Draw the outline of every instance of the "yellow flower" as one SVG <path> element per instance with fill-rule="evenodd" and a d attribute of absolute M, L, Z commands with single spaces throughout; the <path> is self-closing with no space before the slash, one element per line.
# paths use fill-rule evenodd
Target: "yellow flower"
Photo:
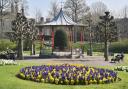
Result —
<path fill-rule="evenodd" d="M 42 77 L 41 82 L 43 82 L 44 84 L 45 81 Z"/>
<path fill-rule="evenodd" d="M 54 82 L 54 78 L 52 77 L 50 77 L 50 82 L 53 83 Z"/>
<path fill-rule="evenodd" d="M 94 79 L 93 82 L 95 84 L 97 84 L 97 80 Z"/>
<path fill-rule="evenodd" d="M 59 82 L 62 84 L 63 84 L 63 81 Z"/>
<path fill-rule="evenodd" d="M 103 84 L 103 80 L 99 80 L 99 83 L 102 84 Z"/>
<path fill-rule="evenodd" d="M 42 77 L 42 75 L 38 75 L 38 77 L 36 78 L 41 79 Z"/>
<path fill-rule="evenodd" d="M 57 77 L 55 80 L 55 84 L 58 84 L 59 83 L 59 79 Z"/>
<path fill-rule="evenodd" d="M 65 84 L 69 85 L 67 84 L 69 84 L 69 80 L 67 79 L 65 79 Z"/>
<path fill-rule="evenodd" d="M 48 76 L 51 76 L 51 73 L 48 73 Z"/>
<path fill-rule="evenodd" d="M 72 78 L 71 83 L 71 85 L 74 85 L 75 82 Z"/>
<path fill-rule="evenodd" d="M 103 79 L 104 84 L 108 79 L 104 78 Z"/>
<path fill-rule="evenodd" d="M 22 73 L 20 73 L 20 76 L 23 78 L 25 78 L 25 75 Z"/>
<path fill-rule="evenodd" d="M 90 79 L 89 84 L 92 84 L 94 82 L 91 80 Z"/>

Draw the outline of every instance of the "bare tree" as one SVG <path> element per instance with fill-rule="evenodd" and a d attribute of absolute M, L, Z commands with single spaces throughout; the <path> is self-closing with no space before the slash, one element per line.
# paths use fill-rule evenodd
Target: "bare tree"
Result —
<path fill-rule="evenodd" d="M 41 9 L 36 9 L 35 12 L 35 19 L 36 23 L 39 23 L 42 16 L 42 14 L 40 10 Z"/>
<path fill-rule="evenodd" d="M 120 18 L 127 18 L 128 12 L 128 6 L 124 6 L 121 10 L 120 12 L 119 10 Z"/>
<path fill-rule="evenodd" d="M 78 23 L 80 23 L 84 22 L 85 19 L 83 18 L 86 16 L 89 9 L 89 8 L 86 4 L 86 0 L 66 0 L 64 7 L 64 10 L 67 15 L 75 22 Z M 74 42 L 77 42 L 77 37 L 78 37 L 77 33 L 78 33 L 76 29 L 75 28 L 73 33 L 74 35 L 73 40 L 74 38 Z"/>
<path fill-rule="evenodd" d="M 9 4 L 10 0 L 0 0 L 0 19 L 1 27 L 0 25 L 1 29 L 1 37 L 3 37 L 3 33 L 4 27 L 3 29 L 4 25 L 3 21 L 5 14 L 6 16 L 6 12 L 4 12 L 8 9 L 10 2 Z"/>
<path fill-rule="evenodd" d="M 5 35 L 6 33 L 11 31 L 11 21 L 15 19 L 16 15 L 19 11 L 20 8 L 18 7 L 22 6 L 22 8 L 24 4 L 23 3 L 22 5 L 23 1 L 28 1 L 26 0 L 21 1 L 23 0 L 0 0 L 0 26 L 1 24 L 0 28 L 1 34 L 0 32 L 1 36 L 0 34 L 1 38 L 5 38 L 8 36 Z"/>
<path fill-rule="evenodd" d="M 85 0 L 66 0 L 64 8 L 65 8 L 65 12 L 71 17 L 73 21 L 77 22 L 81 22 L 82 18 L 86 15 L 88 10 L 89 10 L 89 7 L 86 5 Z"/>
<path fill-rule="evenodd" d="M 128 37 L 128 6 L 124 6 L 119 12 L 118 10 L 118 14 L 119 16 L 117 20 L 116 19 L 118 28 L 119 34 L 119 38 L 120 40 L 125 39 L 127 39 Z"/>
<path fill-rule="evenodd" d="M 49 16 L 50 18 L 54 18 L 58 13 L 59 9 L 57 3 L 57 1 L 52 1 L 51 4 L 51 9 L 49 11 Z"/>
<path fill-rule="evenodd" d="M 14 5 L 14 10 L 15 14 L 19 12 L 18 11 L 22 9 L 23 8 L 24 8 L 24 12 L 26 16 L 28 14 L 27 11 L 29 7 L 28 6 L 28 0 L 10 0 L 11 5 Z"/>
<path fill-rule="evenodd" d="M 105 15 L 104 14 L 104 12 L 107 11 L 107 7 L 103 2 L 99 1 L 94 3 L 93 3 L 90 8 L 90 12 L 92 13 L 92 19 L 94 24 L 98 23 L 100 21 L 99 16 Z"/>
<path fill-rule="evenodd" d="M 10 0 L 0 0 L 0 13 L 1 19 L 4 14 L 4 12 L 8 7 L 9 9 L 10 1 Z"/>

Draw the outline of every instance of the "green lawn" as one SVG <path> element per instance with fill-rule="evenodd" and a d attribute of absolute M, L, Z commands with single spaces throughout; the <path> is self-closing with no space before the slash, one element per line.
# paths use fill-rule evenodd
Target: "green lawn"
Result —
<path fill-rule="evenodd" d="M 128 73 L 126 72 L 118 72 L 120 78 L 122 78 L 122 81 L 117 82 L 115 83 L 109 84 L 93 85 L 81 85 L 75 86 L 71 85 L 67 86 L 69 85 L 58 85 L 50 84 L 42 83 L 38 83 L 30 81 L 22 80 L 16 77 L 15 75 L 19 72 L 20 68 L 27 66 L 36 65 L 40 65 L 44 63 L 38 63 L 38 62 L 36 63 L 32 61 L 31 62 L 25 61 L 20 61 L 20 65 L 16 66 L 6 65 L 8 66 L 0 66 L 0 89 L 128 89 Z M 128 65 L 128 55 L 126 55 L 125 62 L 122 64 L 121 65 Z M 109 67 L 110 68 L 108 69 L 113 69 L 113 67 Z M 104 66 L 104 68 L 108 68 L 108 67 Z M 117 64 L 119 65 L 121 64 Z M 103 67 L 102 65 L 101 67 Z"/>

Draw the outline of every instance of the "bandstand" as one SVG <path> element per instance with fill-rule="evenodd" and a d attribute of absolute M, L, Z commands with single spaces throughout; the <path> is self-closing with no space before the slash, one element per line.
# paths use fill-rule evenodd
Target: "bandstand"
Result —
<path fill-rule="evenodd" d="M 83 44 L 85 36 L 84 37 L 85 28 L 86 26 L 82 24 L 79 24 L 75 22 L 63 12 L 63 10 L 61 7 L 60 11 L 57 16 L 52 19 L 52 20 L 45 24 L 38 24 L 36 25 L 39 30 L 39 35 L 40 35 L 42 39 L 40 40 L 42 41 L 41 44 L 44 44 L 45 40 L 45 38 L 44 40 L 45 36 L 48 36 L 49 38 L 49 44 L 51 44 L 52 53 L 51 54 L 53 55 L 55 47 L 54 49 L 54 33 L 55 33 L 57 29 L 61 28 L 62 29 L 67 33 L 69 44 L 70 44 L 69 49 L 70 54 L 72 57 L 73 51 L 73 45 L 75 38 L 75 31 L 76 33 L 79 29 L 80 33 L 80 41 L 81 45 Z M 40 51 L 40 55 L 43 55 L 42 51 L 41 53 Z"/>

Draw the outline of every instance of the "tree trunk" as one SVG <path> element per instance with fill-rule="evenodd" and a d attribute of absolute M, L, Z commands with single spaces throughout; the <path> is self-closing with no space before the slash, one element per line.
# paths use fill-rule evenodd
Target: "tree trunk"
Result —
<path fill-rule="evenodd" d="M 35 43 L 34 41 L 33 48 L 33 55 L 37 54 L 36 53 L 35 47 Z"/>
<path fill-rule="evenodd" d="M 105 41 L 104 53 L 105 61 L 109 61 L 108 58 L 108 43 L 109 42 Z"/>
<path fill-rule="evenodd" d="M 89 35 L 90 39 L 90 45 L 89 43 L 90 47 L 90 54 L 88 55 L 93 56 L 92 49 L 92 31 L 90 21 L 89 23 L 89 27 L 90 31 Z"/>
<path fill-rule="evenodd" d="M 35 43 L 33 41 L 31 44 L 31 55 L 35 55 Z"/>
<path fill-rule="evenodd" d="M 17 47 L 18 52 L 17 57 L 19 60 L 23 60 L 24 59 L 23 56 L 23 41 L 24 40 L 20 39 L 18 41 L 18 49 Z"/>
<path fill-rule="evenodd" d="M 1 17 L 0 21 L 1 25 L 1 37 L 0 38 L 4 39 L 3 38 L 3 19 Z"/>

